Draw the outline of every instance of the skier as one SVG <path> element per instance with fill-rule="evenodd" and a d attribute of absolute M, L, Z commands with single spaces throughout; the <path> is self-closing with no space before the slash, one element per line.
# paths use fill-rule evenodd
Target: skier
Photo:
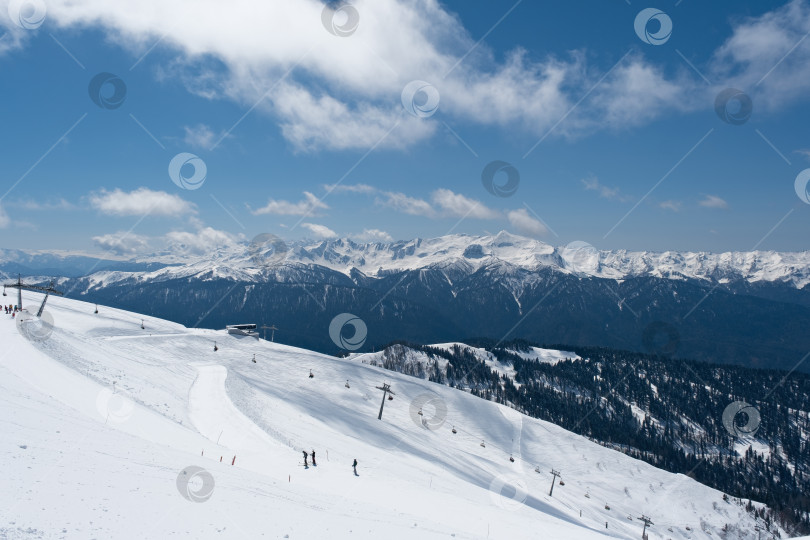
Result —
<path fill-rule="evenodd" d="M 314 373 L 313 375 L 312 370 L 310 370 L 309 377 L 310 378 L 314 378 Z"/>
<path fill-rule="evenodd" d="M 314 448 L 311 452 L 311 457 L 313 466 L 317 466 L 316 461 L 315 455 L 315 451 Z"/>
<path fill-rule="evenodd" d="M 353 467 L 354 472 L 355 476 L 358 476 L 356 468 L 358 463 L 356 459 L 354 459 L 352 467 Z"/>
<path fill-rule="evenodd" d="M 308 468 L 308 453 L 305 451 L 303 451 L 304 463 L 304 467 L 307 468 Z"/>

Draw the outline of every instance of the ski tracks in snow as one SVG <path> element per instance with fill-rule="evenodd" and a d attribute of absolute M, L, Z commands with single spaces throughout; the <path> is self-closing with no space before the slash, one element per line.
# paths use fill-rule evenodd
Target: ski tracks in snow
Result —
<path fill-rule="evenodd" d="M 237 452 L 266 455 L 270 452 L 279 450 L 279 444 L 254 423 L 235 406 L 228 396 L 225 387 L 228 371 L 225 366 L 214 364 L 192 363 L 191 366 L 196 368 L 198 373 L 189 390 L 188 403 L 188 411 L 192 424 L 204 437 L 213 442 Z"/>

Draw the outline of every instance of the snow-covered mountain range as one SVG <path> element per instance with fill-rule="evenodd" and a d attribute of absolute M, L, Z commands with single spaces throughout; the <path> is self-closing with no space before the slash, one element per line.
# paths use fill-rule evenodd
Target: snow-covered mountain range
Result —
<path fill-rule="evenodd" d="M 102 280 L 106 283 L 136 276 L 142 280 L 161 280 L 197 276 L 251 281 L 267 279 L 268 269 L 292 265 L 316 265 L 350 276 L 354 272 L 376 277 L 398 272 L 440 267 L 471 273 L 483 267 L 498 265 L 532 271 L 548 269 L 571 274 L 621 280 L 633 277 L 647 277 L 727 283 L 735 281 L 784 283 L 799 289 L 810 283 L 810 251 L 798 252 L 759 251 L 714 253 L 665 251 L 661 252 L 601 251 L 581 241 L 558 247 L 539 241 L 502 231 L 494 235 L 475 236 L 457 234 L 428 239 L 416 239 L 383 243 L 358 243 L 348 239 L 297 242 L 280 245 L 267 240 L 250 243 L 215 246 L 203 253 L 184 245 L 178 245 L 169 251 L 137 256 L 126 260 L 55 251 L 39 252 L 0 249 L 0 267 L 8 273 L 14 272 L 13 267 L 26 268 L 32 273 L 58 272 L 61 266 L 71 271 L 57 275 L 99 274 L 95 281 Z"/>
<path fill-rule="evenodd" d="M 214 246 L 204 252 L 180 244 L 165 252 L 119 260 L 51 252 L 30 253 L 7 250 L 0 254 L 0 269 L 7 278 L 19 272 L 34 282 L 57 278 L 58 287 L 70 296 L 168 318 L 187 325 L 215 328 L 242 321 L 285 325 L 278 338 L 289 344 L 337 354 L 332 341 L 319 330 L 339 313 L 351 313 L 363 319 L 369 328 L 366 351 L 399 339 L 431 344 L 470 338 L 525 338 L 537 343 L 599 346 L 654 352 L 655 332 L 661 328 L 678 356 L 724 363 L 792 369 L 810 347 L 810 273 L 810 252 L 782 253 L 774 252 L 706 253 L 599 251 L 581 241 L 559 247 L 502 232 L 485 236 L 451 235 L 430 239 L 362 244 L 346 239 L 288 243 L 272 235 L 261 235 L 249 243 Z"/>

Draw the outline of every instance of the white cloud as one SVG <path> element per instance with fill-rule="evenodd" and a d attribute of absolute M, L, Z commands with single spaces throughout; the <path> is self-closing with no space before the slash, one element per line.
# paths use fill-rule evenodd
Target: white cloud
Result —
<path fill-rule="evenodd" d="M 542 222 L 529 215 L 526 209 L 518 209 L 507 212 L 507 217 L 511 225 L 520 233 L 527 236 L 536 237 L 544 235 L 549 231 Z"/>
<path fill-rule="evenodd" d="M 28 200 L 16 201 L 8 205 L 26 210 L 37 211 L 66 210 L 71 210 L 76 208 L 76 206 L 64 199 L 60 199 L 54 202 L 48 201 L 42 202 L 31 199 Z"/>
<path fill-rule="evenodd" d="M 714 54 L 711 67 L 714 73 L 711 78 L 724 80 L 725 87 L 733 87 L 752 92 L 755 115 L 757 110 L 778 108 L 797 99 L 804 99 L 810 87 L 810 40 L 804 39 L 810 31 L 810 4 L 805 0 L 793 0 L 758 17 L 744 19 L 733 26 L 733 34 Z"/>
<path fill-rule="evenodd" d="M 433 203 L 442 210 L 441 215 L 444 217 L 451 217 L 479 219 L 495 219 L 501 216 L 499 212 L 491 209 L 482 204 L 481 202 L 453 192 L 452 190 L 442 188 L 433 192 L 432 197 Z"/>
<path fill-rule="evenodd" d="M 102 249 L 108 251 L 121 255 L 135 255 L 143 252 L 149 248 L 149 243 L 147 238 L 130 232 L 119 232 L 98 236 L 92 238 L 95 244 Z"/>
<path fill-rule="evenodd" d="M 334 231 L 323 225 L 310 223 L 302 223 L 301 226 L 307 229 L 318 239 L 327 239 L 336 238 L 338 235 Z"/>
<path fill-rule="evenodd" d="M 625 197 L 621 196 L 619 188 L 611 188 L 600 183 L 597 177 L 593 176 L 588 178 L 580 180 L 586 191 L 596 191 L 599 195 L 602 198 L 614 200 L 625 200 Z"/>
<path fill-rule="evenodd" d="M 297 215 L 301 216 L 310 215 L 316 215 L 317 210 L 330 208 L 311 192 L 304 192 L 304 199 L 298 202 L 294 203 L 287 201 L 270 199 L 264 207 L 250 211 L 255 215 L 262 215 L 266 214 L 279 215 Z"/>
<path fill-rule="evenodd" d="M 309 90 L 299 85 L 282 84 L 273 92 L 274 110 L 282 117 L 281 126 L 283 135 L 299 150 L 316 150 L 322 148 L 338 150 L 376 147 L 403 148 L 429 136 L 435 131 L 435 124 L 412 117 L 403 117 L 400 105 L 395 102 L 381 105 L 363 104 L 352 106 L 329 95 L 314 96 Z"/>
<path fill-rule="evenodd" d="M 217 230 L 210 227 L 200 227 L 197 231 L 193 232 L 181 231 L 173 231 L 166 234 L 165 238 L 167 245 L 171 251 L 194 254 L 202 254 L 209 253 L 223 246 L 233 245 L 239 241 L 240 237 L 226 232 Z"/>
<path fill-rule="evenodd" d="M 411 197 L 399 192 L 385 192 L 376 198 L 376 203 L 385 206 L 390 207 L 400 212 L 411 215 L 423 216 L 433 218 L 438 215 L 429 202 L 421 199 Z"/>
<path fill-rule="evenodd" d="M 298 150 L 335 149 L 402 148 L 432 136 L 439 122 L 409 117 L 399 104 L 401 91 L 414 77 L 433 83 L 441 96 L 439 110 L 448 117 L 488 126 L 517 127 L 539 137 L 555 127 L 554 135 L 573 135 L 642 124 L 667 114 L 696 109 L 710 102 L 716 91 L 703 85 L 687 68 L 669 76 L 636 53 L 627 56 L 605 77 L 606 72 L 620 57 L 606 58 L 601 65 L 589 65 L 587 51 L 575 51 L 562 57 L 536 58 L 519 48 L 497 55 L 464 28 L 460 19 L 435 0 L 411 2 L 400 0 L 356 1 L 360 22 L 357 32 L 347 39 L 330 35 L 321 25 L 322 2 L 317 0 L 275 1 L 232 0 L 226 7 L 214 0 L 140 0 L 136 9 L 106 0 L 48 0 L 48 24 L 66 28 L 102 27 L 110 39 L 140 56 L 161 37 L 160 46 L 180 53 L 171 65 L 158 67 L 162 77 L 181 80 L 192 93 L 214 99 L 229 99 L 274 117 L 288 141 Z M 809 25 L 805 3 L 795 0 L 787 6 L 734 27 L 734 35 L 718 51 L 712 66 L 705 68 L 713 80 L 728 80 L 721 73 L 743 71 L 750 83 L 763 75 L 805 32 Z M 806 42 L 765 82 L 769 89 L 798 95 L 809 84 Z M 205 144 L 217 130 L 206 127 L 189 138 Z M 584 88 L 594 88 L 588 99 L 579 103 Z M 557 122 L 569 111 L 573 111 L 558 127 Z"/>
<path fill-rule="evenodd" d="M 680 210 L 682 205 L 681 202 L 673 200 L 668 200 L 660 203 L 659 207 L 663 209 L 667 209 L 676 212 Z"/>
<path fill-rule="evenodd" d="M 379 242 L 389 242 L 393 241 L 393 237 L 388 233 L 382 230 L 376 229 L 364 229 L 361 233 L 352 235 L 352 238 L 360 242 L 368 243 Z"/>
<path fill-rule="evenodd" d="M 804 158 L 809 159 L 810 159 L 810 149 L 798 149 L 800 150 L 796 150 L 795 152 L 803 156 Z"/>
<path fill-rule="evenodd" d="M 125 192 L 117 188 L 113 192 L 103 190 L 99 193 L 90 195 L 90 205 L 104 214 L 121 216 L 143 215 L 147 214 L 159 216 L 175 216 L 196 213 L 195 206 L 191 203 L 174 194 L 170 194 L 162 191 L 155 191 L 142 187 L 130 192 Z"/>
<path fill-rule="evenodd" d="M 713 208 L 719 208 L 724 209 L 728 207 L 728 203 L 723 199 L 717 196 L 713 195 L 707 195 L 703 200 L 699 201 L 699 205 L 704 207 Z"/>
<path fill-rule="evenodd" d="M 184 126 L 184 143 L 196 149 L 208 150 L 222 138 L 229 138 L 231 135 L 218 134 L 213 131 L 210 127 L 204 124 L 199 124 L 195 126 Z"/>
<path fill-rule="evenodd" d="M 344 192 L 365 194 L 374 193 L 378 191 L 375 187 L 365 184 L 356 184 L 352 185 L 342 184 L 325 184 L 324 187 L 329 193 L 333 192 L 337 193 Z"/>
<path fill-rule="evenodd" d="M 10 225 L 11 221 L 2 204 L 0 204 L 0 228 L 5 229 L 3 228 L 7 228 Z"/>

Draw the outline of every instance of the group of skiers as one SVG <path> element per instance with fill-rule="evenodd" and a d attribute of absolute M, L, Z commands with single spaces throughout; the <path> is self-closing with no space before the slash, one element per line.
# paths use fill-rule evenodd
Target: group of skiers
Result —
<path fill-rule="evenodd" d="M 9 304 L 10 305 L 3 305 L 3 309 L 4 309 L 6 314 L 11 314 L 13 319 L 19 309 L 17 305 L 13 305 Z"/>
<path fill-rule="evenodd" d="M 312 465 L 317 467 L 316 458 L 316 454 L 314 448 L 309 454 L 306 450 L 302 450 L 304 462 L 304 467 L 309 468 L 308 464 L 308 460 L 311 456 Z M 357 472 L 357 466 L 358 462 L 355 458 L 352 465 L 355 476 L 359 476 Z"/>
<path fill-rule="evenodd" d="M 304 463 L 304 467 L 308 469 L 308 459 L 309 455 L 304 449 L 303 453 Z M 312 465 L 317 467 L 315 451 L 314 448 L 311 452 Z"/>

